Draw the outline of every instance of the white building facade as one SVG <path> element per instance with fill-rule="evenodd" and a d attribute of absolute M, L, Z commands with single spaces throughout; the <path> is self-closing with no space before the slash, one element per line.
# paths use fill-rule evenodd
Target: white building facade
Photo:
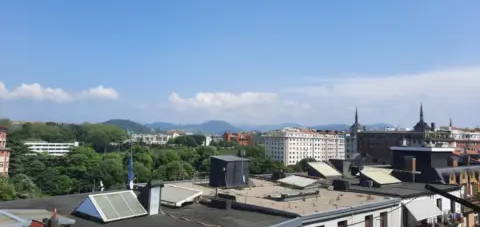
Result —
<path fill-rule="evenodd" d="M 53 143 L 42 141 L 29 141 L 24 143 L 24 145 L 28 147 L 32 152 L 41 153 L 46 153 L 50 155 L 59 156 L 63 156 L 69 152 L 75 147 L 76 147 L 80 146 L 78 142 L 66 143 Z"/>
<path fill-rule="evenodd" d="M 263 136 L 265 143 L 265 156 L 270 159 L 283 162 L 285 166 L 295 164 L 301 160 L 307 158 L 312 158 L 318 161 L 327 161 L 330 159 L 345 159 L 345 139 L 343 133 L 328 131 L 319 131 L 312 129 L 290 128 L 284 128 L 284 129 L 272 131 Z"/>
<path fill-rule="evenodd" d="M 167 144 L 170 139 L 175 138 L 174 136 L 166 134 L 156 133 L 158 134 L 131 134 L 131 139 L 130 139 L 124 142 L 135 142 L 144 143 L 150 145 L 163 145 Z"/>

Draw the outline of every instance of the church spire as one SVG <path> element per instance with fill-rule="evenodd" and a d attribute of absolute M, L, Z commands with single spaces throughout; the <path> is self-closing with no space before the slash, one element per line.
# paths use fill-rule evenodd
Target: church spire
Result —
<path fill-rule="evenodd" d="M 355 115 L 355 124 L 358 124 L 358 109 L 356 106 Z"/>
<path fill-rule="evenodd" d="M 420 121 L 423 122 L 424 121 L 423 108 L 423 104 L 421 104 L 420 109 Z"/>
<path fill-rule="evenodd" d="M 452 119 L 450 117 L 449 122 L 449 127 L 452 128 L 453 126 Z"/>
<path fill-rule="evenodd" d="M 417 131 L 427 131 L 431 129 L 431 128 L 424 120 L 423 105 L 421 102 L 420 109 L 420 119 L 418 123 L 414 126 L 414 130 Z"/>

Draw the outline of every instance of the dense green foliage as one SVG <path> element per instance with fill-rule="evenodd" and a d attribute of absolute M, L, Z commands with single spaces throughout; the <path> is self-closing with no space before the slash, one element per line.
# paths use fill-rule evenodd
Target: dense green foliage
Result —
<path fill-rule="evenodd" d="M 152 129 L 146 126 L 136 122 L 130 120 L 120 119 L 112 119 L 102 123 L 104 124 L 116 126 L 126 131 L 138 133 L 147 133 L 152 132 Z"/>
<path fill-rule="evenodd" d="M 128 157 L 132 154 L 137 182 L 146 182 L 153 179 L 172 181 L 207 177 L 210 166 L 210 156 L 223 154 L 242 155 L 251 160 L 250 170 L 252 174 L 267 173 L 285 169 L 281 163 L 265 159 L 264 148 L 260 146 L 239 146 L 233 143 L 225 144 L 216 144 L 216 146 L 201 146 L 206 137 L 200 135 L 182 136 L 175 139 L 165 146 L 150 146 L 143 144 L 120 144 L 115 146 L 110 144 L 120 142 L 126 138 L 124 131 L 115 126 L 100 124 L 84 124 L 80 125 L 48 123 L 28 123 L 21 125 L 9 127 L 9 134 L 7 144 L 13 151 L 11 155 L 10 164 L 9 178 L 0 178 L 0 200 L 8 200 L 18 198 L 33 198 L 45 195 L 56 195 L 74 193 L 90 192 L 99 188 L 99 184 L 101 180 L 107 190 L 112 189 L 124 188 L 126 183 Z M 32 153 L 23 145 L 23 141 L 32 139 L 54 142 L 79 141 L 81 145 L 64 156 L 54 156 L 36 153 Z"/>
<path fill-rule="evenodd" d="M 200 135 L 196 134 L 198 135 L 191 135 L 179 136 L 169 141 L 170 144 L 174 144 L 183 145 L 191 147 L 195 147 L 203 145 L 205 141 L 205 137 L 204 135 Z"/>
<path fill-rule="evenodd" d="M 84 124 L 80 125 L 72 124 L 62 124 L 50 122 L 46 123 L 27 123 L 20 125 L 16 125 L 9 128 L 9 137 L 19 141 L 26 141 L 28 140 L 54 142 L 68 142 L 79 141 L 86 145 L 92 146 L 97 152 L 109 151 L 113 148 L 112 143 L 119 143 L 128 137 L 125 131 L 113 125 L 97 124 Z"/>

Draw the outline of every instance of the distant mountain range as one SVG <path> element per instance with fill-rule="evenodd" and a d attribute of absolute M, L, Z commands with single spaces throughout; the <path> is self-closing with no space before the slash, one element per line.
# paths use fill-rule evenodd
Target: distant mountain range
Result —
<path fill-rule="evenodd" d="M 242 131 L 242 129 L 234 126 L 227 122 L 215 120 L 211 120 L 200 124 L 175 124 L 162 122 L 158 122 L 147 124 L 145 125 L 151 128 L 157 130 L 171 130 L 176 129 L 189 131 L 196 132 L 201 132 L 208 133 L 221 134 L 227 131 L 230 132 L 235 132 Z"/>
<path fill-rule="evenodd" d="M 183 130 L 198 133 L 223 134 L 225 132 L 254 131 L 266 132 L 267 131 L 289 127 L 301 127 L 312 128 L 320 130 L 330 130 L 345 131 L 350 129 L 350 125 L 344 124 L 327 124 L 323 125 L 307 126 L 295 123 L 288 123 L 264 125 L 233 125 L 225 121 L 213 120 L 198 124 L 177 124 L 165 122 L 156 122 L 143 125 L 134 121 L 118 119 L 114 119 L 104 122 L 104 124 L 115 125 L 125 130 L 141 133 L 146 133 L 154 130 L 158 131 L 177 130 Z M 384 123 L 378 123 L 374 124 L 364 125 L 369 130 L 382 130 L 388 127 L 393 127 L 393 125 Z"/>
<path fill-rule="evenodd" d="M 105 124 L 117 126 L 122 129 L 127 131 L 131 131 L 139 133 L 148 133 L 153 131 L 152 128 L 146 126 L 136 122 L 130 120 L 122 119 L 112 119 L 102 123 Z"/>

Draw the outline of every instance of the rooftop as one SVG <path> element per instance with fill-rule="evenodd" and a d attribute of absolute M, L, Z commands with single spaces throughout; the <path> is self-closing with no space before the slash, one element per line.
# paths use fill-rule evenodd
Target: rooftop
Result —
<path fill-rule="evenodd" d="M 211 156 L 211 158 L 219 159 L 225 161 L 229 162 L 230 161 L 249 161 L 249 159 L 231 155 L 220 155 L 216 156 Z"/>
<path fill-rule="evenodd" d="M 71 227 L 91 227 L 104 226 L 127 227 L 135 226 L 150 227 L 164 226 L 175 227 L 183 227 L 228 226 L 238 227 L 249 226 L 267 226 L 279 223 L 290 219 L 285 217 L 247 211 L 218 209 L 199 204 L 191 204 L 181 208 L 170 208 L 161 206 L 166 215 L 159 215 L 145 216 L 117 221 L 105 224 L 84 219 L 70 214 L 89 194 L 73 194 L 69 195 L 46 197 L 38 199 L 14 200 L 12 201 L 0 202 L 0 209 L 46 209 L 50 211 L 56 208 L 60 215 L 70 218 L 75 219 L 76 223 Z"/>
<path fill-rule="evenodd" d="M 334 210 L 343 208 L 347 208 L 391 200 L 393 198 L 387 198 L 383 196 L 369 195 L 362 193 L 335 191 L 319 187 L 314 189 L 304 190 L 294 189 L 287 187 L 275 182 L 253 178 L 251 179 L 253 186 L 247 188 L 237 189 L 218 189 L 218 193 L 232 195 L 236 197 L 236 201 L 250 205 L 281 211 L 287 211 L 299 215 L 304 216 L 321 212 Z M 194 188 L 202 191 L 204 195 L 214 196 L 216 189 L 205 185 L 194 184 L 191 182 L 183 182 L 174 184 L 184 187 Z M 307 196 L 300 196 L 295 199 L 291 199 L 282 201 L 274 200 L 266 197 L 269 195 L 278 194 L 302 194 L 313 190 L 318 191 L 316 194 Z"/>
<path fill-rule="evenodd" d="M 340 177 L 343 175 L 336 170 L 336 169 L 324 162 L 308 162 L 308 165 L 323 176 L 324 177 L 326 178 L 331 177 Z"/>
<path fill-rule="evenodd" d="M 393 197 L 408 198 L 417 196 L 435 194 L 425 189 L 425 183 L 401 182 L 402 183 L 383 185 L 380 187 L 368 187 L 359 185 L 358 179 L 348 179 L 351 183 L 350 188 L 348 191 L 352 192 L 356 192 L 376 195 L 380 195 Z M 455 185 L 431 184 L 438 188 L 442 190 L 448 191 L 452 191 L 460 189 L 460 187 Z"/>

